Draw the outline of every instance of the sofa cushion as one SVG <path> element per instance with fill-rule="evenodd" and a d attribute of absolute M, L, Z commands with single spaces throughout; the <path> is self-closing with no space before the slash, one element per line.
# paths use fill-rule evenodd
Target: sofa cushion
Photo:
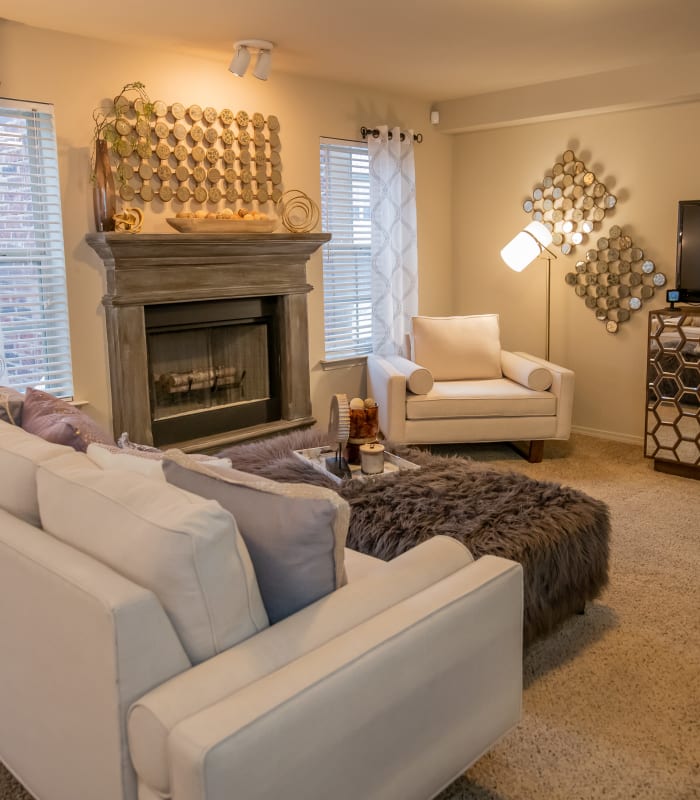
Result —
<path fill-rule="evenodd" d="M 74 452 L 41 464 L 37 476 L 39 506 L 43 529 L 78 549 L 90 555 L 136 583 L 154 592 L 171 620 L 191 661 L 195 664 L 223 651 L 267 626 L 268 622 L 247 550 L 231 515 L 217 504 L 164 483 L 143 480 L 142 476 L 123 470 L 104 471 L 92 463 L 86 455 Z"/>
<path fill-rule="evenodd" d="M 408 391 L 414 394 L 427 394 L 432 387 L 434 382 L 433 377 L 430 371 L 424 367 L 408 359 L 398 356 L 387 356 L 386 360 L 406 377 L 406 387 Z"/>
<path fill-rule="evenodd" d="M 495 314 L 485 315 L 445 317 L 413 317 L 413 360 L 430 371 L 435 381 L 501 378 L 499 317 Z"/>
<path fill-rule="evenodd" d="M 25 431 L 21 428 L 0 420 L 0 507 L 12 514 L 35 526 L 40 526 L 40 518 L 37 497 L 36 475 L 39 464 L 43 461 L 72 452 L 70 448 L 52 443 Z"/>
<path fill-rule="evenodd" d="M 135 447 L 126 448 L 93 442 L 88 445 L 87 454 L 91 461 L 104 470 L 123 469 L 138 473 L 164 482 L 163 465 L 164 452 L 155 448 L 145 450 Z M 232 464 L 230 459 L 197 454 L 193 454 L 191 458 L 211 465 L 230 468 Z"/>
<path fill-rule="evenodd" d="M 4 386 L 0 386 L 0 421 L 4 421 L 16 425 L 21 425 L 21 415 L 24 398 L 22 394 L 13 388 Z"/>
<path fill-rule="evenodd" d="M 549 392 L 536 392 L 505 378 L 491 380 L 479 380 L 435 382 L 433 389 L 425 396 L 407 395 L 406 406 L 406 417 L 413 420 L 488 417 L 555 416 L 557 407 L 555 395 Z"/>
<path fill-rule="evenodd" d="M 271 623 L 290 615 L 346 583 L 344 565 L 344 548 L 349 522 L 349 506 L 335 491 L 306 484 L 285 484 L 231 469 L 219 469 L 197 462 L 180 451 L 174 450 L 166 452 L 164 471 L 167 481 L 204 497 L 215 500 L 235 517 L 251 556 L 265 606 Z"/>
<path fill-rule="evenodd" d="M 553 380 L 553 376 L 550 370 L 536 362 L 517 354 L 506 351 L 501 351 L 501 366 L 504 376 L 519 383 L 527 388 L 537 391 L 545 391 L 551 387 Z"/>
<path fill-rule="evenodd" d="M 40 390 L 27 388 L 22 413 L 22 428 L 52 442 L 68 446 L 80 451 L 85 451 L 90 442 L 100 442 L 114 444 L 113 438 L 99 425 L 80 409 L 61 399 Z"/>

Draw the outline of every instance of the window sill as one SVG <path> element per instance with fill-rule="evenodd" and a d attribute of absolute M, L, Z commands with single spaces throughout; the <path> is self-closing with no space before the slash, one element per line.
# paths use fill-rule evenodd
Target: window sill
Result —
<path fill-rule="evenodd" d="M 344 358 L 332 359 L 323 359 L 318 362 L 324 371 L 349 368 L 356 366 L 362 366 L 366 365 L 366 355 L 359 355 Z"/>

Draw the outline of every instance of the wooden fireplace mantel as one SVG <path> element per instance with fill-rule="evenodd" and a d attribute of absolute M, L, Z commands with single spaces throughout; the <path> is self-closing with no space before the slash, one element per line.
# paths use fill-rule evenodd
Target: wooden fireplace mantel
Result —
<path fill-rule="evenodd" d="M 86 240 L 102 259 L 106 268 L 107 288 L 105 298 L 111 305 L 130 304 L 146 304 L 232 297 L 274 295 L 294 291 L 308 292 L 313 288 L 306 283 L 306 264 L 310 256 L 332 236 L 328 233 L 214 234 L 146 234 L 96 233 L 87 235 Z"/>
<path fill-rule="evenodd" d="M 313 288 L 306 280 L 306 265 L 310 256 L 332 237 L 326 233 L 139 234 L 95 233 L 86 235 L 86 241 L 100 256 L 105 266 L 107 291 L 102 300 L 106 315 L 114 434 L 128 432 L 133 441 L 153 443 L 146 329 L 144 307 L 157 304 L 238 298 L 274 296 L 280 298 L 279 320 L 282 370 L 281 402 L 282 418 L 261 430 L 224 431 L 216 440 L 179 442 L 175 445 L 186 450 L 209 449 L 264 433 L 312 424 L 309 377 L 307 295 Z"/>

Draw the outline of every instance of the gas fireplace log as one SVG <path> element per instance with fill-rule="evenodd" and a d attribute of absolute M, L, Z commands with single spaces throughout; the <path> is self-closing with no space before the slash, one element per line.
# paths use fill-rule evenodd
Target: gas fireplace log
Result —
<path fill-rule="evenodd" d="M 196 390 L 232 387 L 236 388 L 240 386 L 245 376 L 245 369 L 241 374 L 239 379 L 237 367 L 218 367 L 200 370 L 193 370 L 189 372 L 172 372 L 162 373 L 157 380 L 158 387 L 161 392 L 167 394 L 178 394 Z"/>

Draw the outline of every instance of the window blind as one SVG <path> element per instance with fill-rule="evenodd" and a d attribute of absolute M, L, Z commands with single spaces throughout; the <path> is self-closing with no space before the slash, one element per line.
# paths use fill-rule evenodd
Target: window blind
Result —
<path fill-rule="evenodd" d="M 320 148 L 322 224 L 323 230 L 331 233 L 333 238 L 323 247 L 325 353 L 328 360 L 345 358 L 372 352 L 371 241 L 368 150 L 365 143 L 322 138 Z"/>
<path fill-rule="evenodd" d="M 53 106 L 0 98 L 0 384 L 9 385 L 22 391 L 31 386 L 59 396 L 72 396 L 73 392 L 65 275 L 65 262 L 57 153 Z"/>

